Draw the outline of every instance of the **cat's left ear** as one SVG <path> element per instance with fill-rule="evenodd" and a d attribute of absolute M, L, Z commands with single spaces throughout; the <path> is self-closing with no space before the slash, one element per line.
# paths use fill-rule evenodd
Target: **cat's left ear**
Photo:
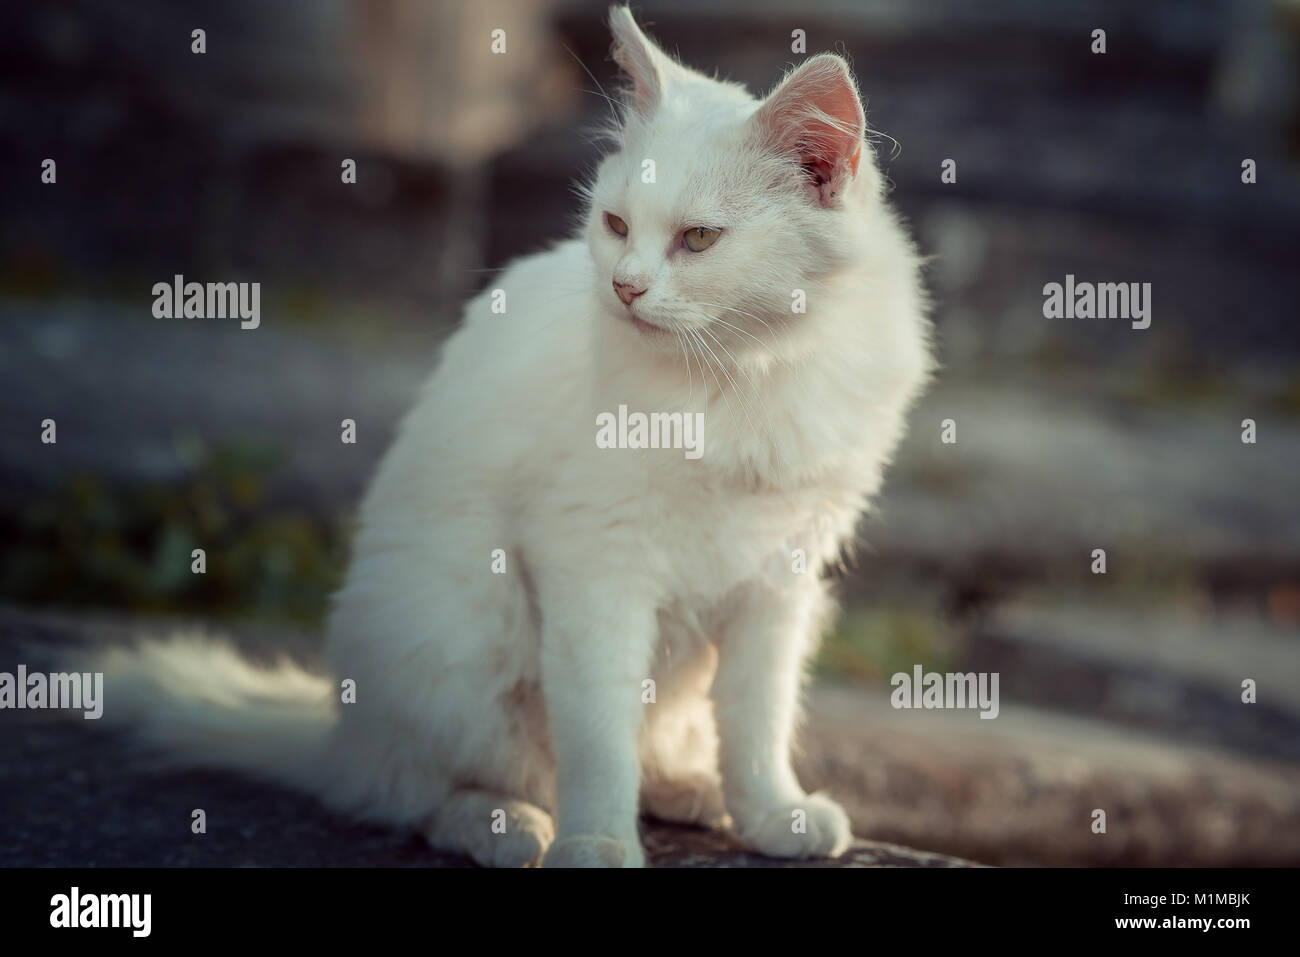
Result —
<path fill-rule="evenodd" d="M 822 54 L 810 58 L 789 74 L 762 104 L 751 120 L 762 139 L 771 147 L 785 153 L 796 154 L 823 207 L 832 205 L 857 174 L 864 147 L 865 116 L 855 84 L 847 64 L 841 57 L 831 54 Z"/>
<path fill-rule="evenodd" d="M 662 97 L 665 81 L 677 65 L 665 54 L 641 31 L 628 7 L 615 5 L 610 12 L 610 29 L 613 36 L 613 58 L 633 82 L 632 105 L 636 112 L 647 117 L 656 109 Z"/>

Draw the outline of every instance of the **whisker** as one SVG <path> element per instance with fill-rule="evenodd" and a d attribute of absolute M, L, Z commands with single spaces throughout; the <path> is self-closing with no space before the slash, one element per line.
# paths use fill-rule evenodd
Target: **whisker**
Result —
<path fill-rule="evenodd" d="M 699 302 L 699 305 L 708 306 L 738 313 L 754 320 L 760 324 L 775 336 L 779 334 L 784 334 L 787 346 L 790 345 L 788 330 L 782 329 L 780 333 L 769 323 L 761 317 L 751 312 L 727 304 L 721 303 Z"/>
<path fill-rule="evenodd" d="M 689 357 L 687 356 L 684 338 L 680 330 L 673 330 L 685 361 L 688 374 L 688 396 L 686 405 L 688 411 L 693 404 L 693 374 L 690 366 Z"/>
<path fill-rule="evenodd" d="M 754 402 L 765 419 L 769 430 L 765 434 L 754 426 L 751 418 L 750 422 L 760 436 L 767 439 L 766 446 L 775 459 L 772 463 L 778 470 L 784 470 L 784 461 L 779 448 L 772 440 L 775 427 L 757 384 L 747 370 L 730 352 L 721 341 L 707 329 L 700 330 L 715 342 L 731 360 L 738 372 L 746 377 L 753 394 Z M 738 386 L 724 368 L 724 372 L 732 382 L 734 389 L 738 390 Z"/>
<path fill-rule="evenodd" d="M 576 53 L 565 44 L 561 44 L 585 72 L 600 91 L 599 95 L 603 97 L 610 106 L 613 120 L 616 127 L 622 124 L 616 101 L 610 98 L 597 78 Z M 584 90 L 584 92 L 593 93 L 593 91 Z"/>

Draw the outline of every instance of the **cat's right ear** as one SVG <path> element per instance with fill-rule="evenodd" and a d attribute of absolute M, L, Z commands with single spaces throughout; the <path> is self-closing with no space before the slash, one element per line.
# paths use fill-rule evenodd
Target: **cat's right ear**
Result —
<path fill-rule="evenodd" d="M 752 121 L 764 141 L 784 153 L 796 156 L 821 204 L 831 207 L 857 175 L 864 149 L 865 117 L 855 83 L 847 64 L 841 57 L 831 54 L 820 54 L 809 59 L 790 73 L 756 111 Z"/>
<path fill-rule="evenodd" d="M 610 13 L 610 27 L 614 42 L 612 52 L 613 58 L 633 83 L 632 106 L 638 114 L 647 117 L 655 110 L 662 96 L 665 79 L 675 65 L 639 28 L 627 6 L 612 6 Z"/>

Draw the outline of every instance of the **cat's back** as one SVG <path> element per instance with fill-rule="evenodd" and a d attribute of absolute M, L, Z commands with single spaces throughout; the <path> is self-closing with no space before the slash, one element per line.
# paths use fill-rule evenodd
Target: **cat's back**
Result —
<path fill-rule="evenodd" d="M 553 377 L 570 376 L 588 357 L 594 269 L 587 247 L 575 238 L 513 261 L 465 306 L 461 329 L 447 341 L 440 363 L 429 384 L 431 389 L 478 392 L 485 383 L 491 382 L 497 395 L 518 393 L 509 384 L 527 390 Z"/>
<path fill-rule="evenodd" d="M 390 502 L 407 500 L 442 501 L 451 488 L 468 488 L 489 496 L 535 454 L 538 442 L 545 442 L 545 423 L 557 421 L 580 393 L 590 389 L 593 268 L 585 245 L 572 239 L 512 262 L 465 306 L 461 327 L 447 340 L 436 364 L 379 468 L 363 506 L 363 520 L 370 515 L 381 517 Z"/>

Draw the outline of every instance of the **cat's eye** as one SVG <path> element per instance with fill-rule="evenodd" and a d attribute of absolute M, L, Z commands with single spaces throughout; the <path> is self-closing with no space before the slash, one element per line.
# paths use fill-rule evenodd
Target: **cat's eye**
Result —
<path fill-rule="evenodd" d="M 605 218 L 607 223 L 612 230 L 619 235 L 624 237 L 628 235 L 629 228 L 626 222 L 619 217 L 611 213 L 606 213 Z"/>
<path fill-rule="evenodd" d="M 694 252 L 701 252 L 714 244 L 722 230 L 709 227 L 695 227 L 684 231 L 683 236 L 683 243 L 690 250 Z"/>

